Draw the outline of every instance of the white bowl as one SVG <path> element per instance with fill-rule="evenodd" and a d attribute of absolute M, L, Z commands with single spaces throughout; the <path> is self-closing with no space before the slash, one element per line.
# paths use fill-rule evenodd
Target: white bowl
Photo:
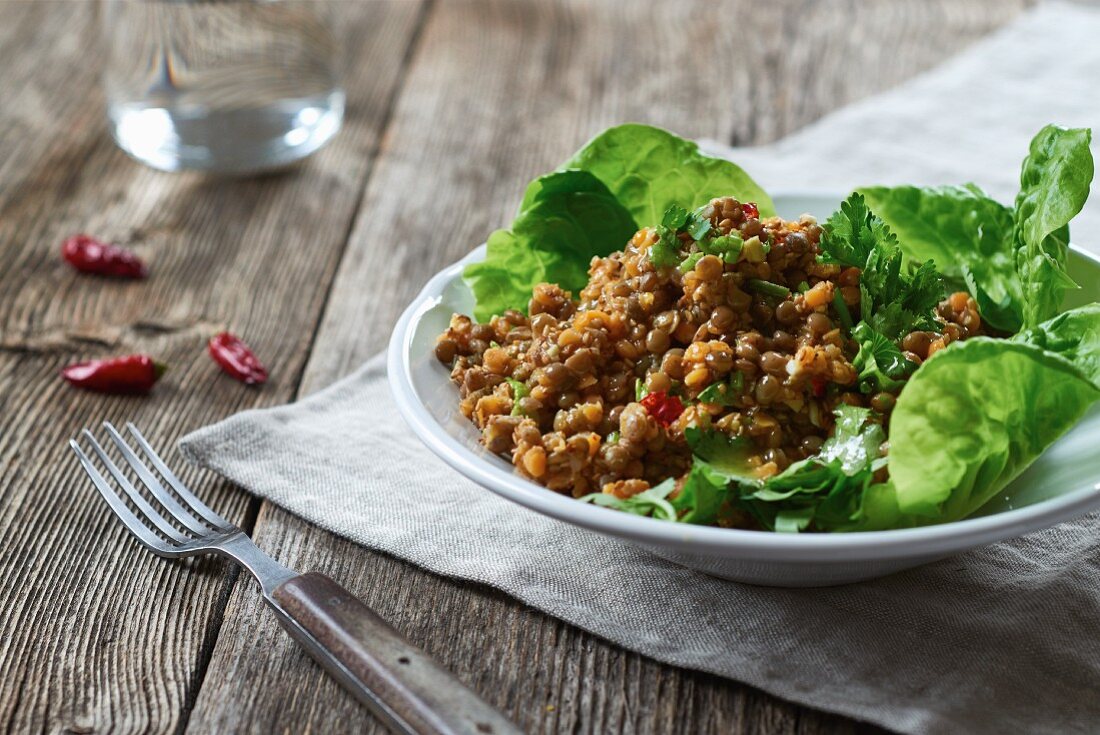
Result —
<path fill-rule="evenodd" d="M 721 577 L 770 586 L 816 586 L 840 584 L 877 577 L 1064 522 L 1100 507 L 1100 482 L 1095 459 L 1100 441 L 1100 410 L 1095 409 L 1037 460 L 1006 492 L 1003 498 L 985 508 L 980 516 L 947 524 L 900 530 L 839 534 L 786 534 L 677 524 L 594 506 L 554 492 L 516 475 L 510 463 L 481 447 L 476 428 L 457 411 L 458 391 L 449 379 L 449 370 L 434 358 L 435 338 L 445 330 L 453 312 L 471 314 L 474 298 L 460 277 L 465 264 L 484 258 L 483 245 L 432 278 L 399 319 L 389 343 L 388 372 L 391 388 L 401 414 L 426 445 L 453 468 L 483 487 L 532 510 L 635 544 L 683 565 Z M 1074 248 L 1069 263 L 1070 274 L 1085 288 L 1072 292 L 1071 306 L 1100 300 L 1100 260 Z M 774 197 L 779 213 L 789 219 L 807 212 L 823 220 L 843 197 L 828 194 L 794 193 Z"/>

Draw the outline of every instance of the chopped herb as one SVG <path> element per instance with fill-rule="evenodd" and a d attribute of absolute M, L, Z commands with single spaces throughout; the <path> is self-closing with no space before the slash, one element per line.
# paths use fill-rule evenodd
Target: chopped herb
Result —
<path fill-rule="evenodd" d="M 611 444 L 615 444 L 619 442 L 621 436 L 619 431 L 611 431 L 607 436 L 604 443 Z"/>
<path fill-rule="evenodd" d="M 701 252 L 720 257 L 725 263 L 732 264 L 739 260 L 744 243 L 740 235 L 732 234 L 712 238 L 698 242 Z"/>
<path fill-rule="evenodd" d="M 686 273 L 694 268 L 700 259 L 704 257 L 704 253 L 700 252 L 690 254 L 680 265 L 679 269 L 681 273 Z"/>
<path fill-rule="evenodd" d="M 784 286 L 760 279 L 749 279 L 746 285 L 748 290 L 765 295 L 782 298 L 784 298 L 790 295 L 790 290 Z"/>
<path fill-rule="evenodd" d="M 803 280 L 798 284 L 797 288 L 800 293 L 804 293 L 810 289 L 810 286 L 807 281 Z"/>
<path fill-rule="evenodd" d="M 744 387 L 744 374 L 738 371 L 733 373 L 730 378 L 731 389 L 736 393 L 740 393 Z"/>
<path fill-rule="evenodd" d="M 904 378 L 916 368 L 915 364 L 906 360 L 896 344 L 865 322 L 860 322 L 852 332 L 852 336 L 860 343 L 859 351 L 852 363 L 859 372 L 860 388 L 861 392 L 870 393 L 872 389 L 894 391 L 898 390 L 902 387 Z"/>
<path fill-rule="evenodd" d="M 821 239 L 821 261 L 860 268 L 861 317 L 889 339 L 897 339 L 913 329 L 928 328 L 934 325 L 933 310 L 944 294 L 943 280 L 930 260 L 908 273 L 903 272 L 903 254 L 897 238 L 883 220 L 871 212 L 861 194 L 854 192 L 826 222 Z"/>
<path fill-rule="evenodd" d="M 833 304 L 842 325 L 846 331 L 850 332 L 854 326 L 851 315 L 843 299 L 841 290 L 838 288 L 834 290 L 833 300 Z"/>
<path fill-rule="evenodd" d="M 637 515 L 648 516 L 662 520 L 671 521 L 677 521 L 677 511 L 667 498 L 675 488 L 675 483 L 674 479 L 669 479 L 654 487 L 627 498 L 622 498 L 606 493 L 594 493 L 578 498 L 582 502 L 589 502 L 599 506 L 612 508 Z"/>
<path fill-rule="evenodd" d="M 657 228 L 658 240 L 652 246 L 650 250 L 650 260 L 656 267 L 670 267 L 678 264 L 680 259 L 680 251 L 681 243 L 674 230 L 663 225 Z"/>
<path fill-rule="evenodd" d="M 519 404 L 520 399 L 529 395 L 530 391 L 526 384 L 521 381 L 510 378 L 506 378 L 506 382 L 510 385 L 512 391 L 513 403 L 510 416 L 521 416 L 525 415 Z"/>
<path fill-rule="evenodd" d="M 744 375 L 740 372 L 733 372 L 727 382 L 719 382 L 711 384 L 698 394 L 698 401 L 721 406 L 733 406 L 744 388 Z"/>
<path fill-rule="evenodd" d="M 733 397 L 729 384 L 722 382 L 718 382 L 710 385 L 701 392 L 698 396 L 699 402 L 724 406 L 732 405 L 731 400 Z"/>
<path fill-rule="evenodd" d="M 683 228 L 688 221 L 690 215 L 688 211 L 677 205 L 671 205 L 664 213 L 661 223 L 662 226 L 673 230 L 679 230 Z"/>
<path fill-rule="evenodd" d="M 698 215 L 693 215 L 687 227 L 687 232 L 694 240 L 699 241 L 703 240 L 709 233 L 712 227 L 710 220 Z"/>
<path fill-rule="evenodd" d="M 650 392 L 645 388 L 645 383 L 642 379 L 638 378 L 635 383 L 635 397 L 636 401 L 641 401 Z"/>

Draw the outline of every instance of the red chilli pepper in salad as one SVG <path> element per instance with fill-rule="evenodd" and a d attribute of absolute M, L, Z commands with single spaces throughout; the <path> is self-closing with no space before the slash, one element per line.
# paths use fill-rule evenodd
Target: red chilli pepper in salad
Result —
<path fill-rule="evenodd" d="M 759 218 L 759 210 L 757 204 L 752 202 L 746 202 L 741 205 L 746 218 Z"/>
<path fill-rule="evenodd" d="M 208 352 L 214 360 L 225 372 L 234 378 L 248 385 L 255 385 L 264 383 L 268 378 L 268 373 L 255 354 L 242 340 L 228 332 L 222 332 L 212 337 L 208 344 Z"/>
<path fill-rule="evenodd" d="M 103 242 L 87 235 L 80 234 L 68 238 L 62 245 L 62 258 L 80 272 L 117 278 L 134 279 L 144 279 L 148 274 L 146 266 L 134 253 L 129 250 L 113 244 Z"/>
<path fill-rule="evenodd" d="M 656 391 L 648 394 L 641 399 L 640 403 L 653 418 L 664 427 L 670 426 L 684 412 L 684 407 L 680 399 L 675 396 L 669 396 L 663 391 Z"/>
<path fill-rule="evenodd" d="M 148 356 L 139 354 L 103 360 L 88 361 L 67 366 L 61 372 L 62 377 L 74 386 L 94 392 L 119 395 L 140 395 L 149 393 L 153 386 L 164 373 L 168 367 Z"/>

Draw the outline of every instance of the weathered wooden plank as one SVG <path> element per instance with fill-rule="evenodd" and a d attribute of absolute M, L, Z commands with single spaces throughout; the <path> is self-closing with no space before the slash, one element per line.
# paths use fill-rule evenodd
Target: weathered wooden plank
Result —
<path fill-rule="evenodd" d="M 434 7 L 373 174 L 302 385 L 306 394 L 345 374 L 384 345 L 394 319 L 431 273 L 462 255 L 510 216 L 527 179 L 551 167 L 603 126 L 631 119 L 664 125 L 690 136 L 710 136 L 742 143 L 772 140 L 853 99 L 879 91 L 929 66 L 1015 15 L 1022 3 L 978 2 L 815 3 L 799 0 L 771 3 L 631 3 L 533 2 L 442 2 Z M 289 565 L 323 571 L 348 585 L 402 630 L 532 732 L 678 732 L 783 733 L 866 732 L 873 728 L 791 705 L 720 678 L 659 665 L 536 612 L 492 590 L 443 579 L 325 533 L 265 503 L 256 525 L 256 540 Z M 368 716 L 280 633 L 250 587 L 236 588 L 190 726 L 191 732 L 376 730 Z"/>
<path fill-rule="evenodd" d="M 134 419 L 161 447 L 193 427 L 249 407 L 282 402 L 293 396 L 366 179 L 420 11 L 420 3 L 399 1 L 340 5 L 344 29 L 354 35 L 349 124 L 330 148 L 289 172 L 242 181 L 156 173 L 130 162 L 107 137 L 99 85 L 93 3 L 4 3 L 0 9 L 0 339 L 0 644 L 0 731 L 150 732 L 182 730 L 208 658 L 235 575 L 228 566 L 207 559 L 183 565 L 157 559 L 133 542 L 81 475 L 65 442 L 83 426 Z M 70 360 L 132 351 L 151 352 L 171 364 L 169 373 L 150 398 L 109 398 L 75 391 L 57 378 L 57 370 Z M 80 230 L 129 243 L 150 260 L 153 276 L 144 283 L 121 283 L 77 276 L 57 258 L 62 238 Z M 251 390 L 221 375 L 205 353 L 205 341 L 222 324 L 243 334 L 271 364 L 273 380 L 261 390 Z M 235 488 L 208 482 L 200 489 L 213 505 L 238 522 L 251 520 L 256 504 Z"/>

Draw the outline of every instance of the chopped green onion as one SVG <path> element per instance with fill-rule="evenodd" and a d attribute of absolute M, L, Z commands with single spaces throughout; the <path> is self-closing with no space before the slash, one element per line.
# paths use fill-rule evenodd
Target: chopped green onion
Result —
<path fill-rule="evenodd" d="M 639 378 L 640 379 L 636 379 L 635 388 L 635 393 L 636 401 L 641 401 L 649 392 L 646 388 L 643 380 Z"/>
<path fill-rule="evenodd" d="M 735 393 L 739 393 L 743 390 L 744 384 L 744 375 L 739 370 L 731 375 L 730 382 L 731 390 Z"/>
<path fill-rule="evenodd" d="M 700 259 L 704 257 L 704 253 L 700 252 L 690 254 L 680 265 L 679 269 L 681 273 L 686 273 L 694 268 Z"/>
<path fill-rule="evenodd" d="M 748 279 L 747 284 L 748 290 L 765 295 L 784 298 L 790 295 L 790 290 L 784 286 L 759 279 Z"/>
<path fill-rule="evenodd" d="M 607 436 L 604 443 L 610 444 L 614 444 L 619 442 L 620 438 L 620 431 L 611 431 Z"/>
<path fill-rule="evenodd" d="M 833 301 L 834 307 L 842 324 L 849 333 L 854 327 L 851 315 L 843 299 L 841 290 L 838 287 L 834 292 Z"/>
<path fill-rule="evenodd" d="M 506 378 L 506 382 L 510 385 L 513 397 L 513 403 L 510 415 L 515 416 L 525 415 L 520 407 L 519 402 L 523 397 L 529 395 L 530 391 L 526 384 L 518 380 L 510 378 Z"/>

